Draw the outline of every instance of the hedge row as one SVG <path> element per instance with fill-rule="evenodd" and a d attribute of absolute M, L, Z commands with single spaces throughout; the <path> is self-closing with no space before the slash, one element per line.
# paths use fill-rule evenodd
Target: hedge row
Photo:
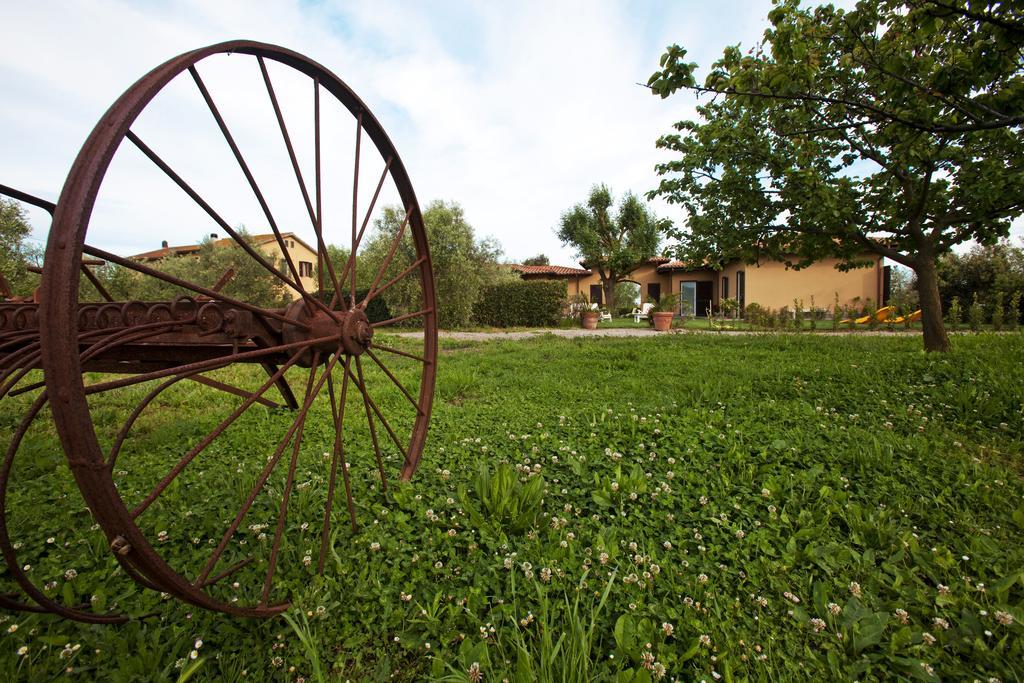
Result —
<path fill-rule="evenodd" d="M 480 298 L 474 306 L 474 319 L 479 325 L 498 327 L 522 326 L 527 327 L 553 326 L 558 324 L 566 302 L 567 288 L 565 282 L 541 280 L 512 281 L 487 287 L 482 290 Z"/>

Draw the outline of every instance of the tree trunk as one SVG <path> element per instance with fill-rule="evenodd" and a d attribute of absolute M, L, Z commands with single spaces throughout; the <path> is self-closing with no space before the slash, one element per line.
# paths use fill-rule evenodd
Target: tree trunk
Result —
<path fill-rule="evenodd" d="M 947 352 L 950 348 L 950 342 L 944 326 L 936 263 L 933 257 L 922 255 L 915 262 L 916 284 L 921 306 L 924 347 L 927 352 Z"/>
<path fill-rule="evenodd" d="M 614 316 L 615 294 L 615 286 L 616 282 L 612 277 L 602 282 L 603 285 L 605 302 L 605 306 Z"/>

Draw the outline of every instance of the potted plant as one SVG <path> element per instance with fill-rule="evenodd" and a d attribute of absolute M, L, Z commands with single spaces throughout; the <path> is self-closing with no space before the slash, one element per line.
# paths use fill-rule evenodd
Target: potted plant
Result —
<path fill-rule="evenodd" d="M 653 305 L 649 312 L 649 316 L 653 320 L 654 326 L 656 331 L 666 331 L 670 330 L 673 318 L 679 303 L 679 297 L 675 294 L 667 294 L 662 296 L 657 300 L 652 302 Z"/>
<path fill-rule="evenodd" d="M 582 327 L 586 329 L 596 329 L 600 316 L 600 310 L 590 308 L 590 302 L 584 294 L 580 293 L 570 297 L 570 314 L 573 315 L 578 313 L 581 319 Z"/>

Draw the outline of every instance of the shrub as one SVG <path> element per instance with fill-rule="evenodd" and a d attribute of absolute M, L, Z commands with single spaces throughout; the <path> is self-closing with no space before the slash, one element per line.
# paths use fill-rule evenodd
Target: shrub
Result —
<path fill-rule="evenodd" d="M 482 289 L 480 300 L 474 306 L 473 317 L 478 324 L 497 327 L 528 326 L 557 326 L 566 300 L 566 283 L 557 281 L 539 280 L 524 281 L 520 280 L 497 284 Z"/>
<path fill-rule="evenodd" d="M 993 302 L 992 323 L 994 331 L 1002 331 L 1004 323 L 1004 307 L 1003 303 L 1004 295 L 1003 291 L 999 291 L 994 294 Z"/>
<path fill-rule="evenodd" d="M 801 331 L 803 326 L 803 320 L 804 316 L 803 313 L 803 300 L 793 299 L 794 309 L 794 327 L 797 332 Z"/>
<path fill-rule="evenodd" d="M 956 331 L 958 330 L 963 319 L 963 313 L 959 297 L 953 297 L 947 315 L 947 322 L 951 330 Z"/>
<path fill-rule="evenodd" d="M 1007 322 L 1008 326 L 1011 331 L 1017 331 L 1020 326 L 1020 317 L 1021 291 L 1017 290 L 1010 298 Z"/>
<path fill-rule="evenodd" d="M 766 309 L 756 302 L 753 302 L 746 305 L 744 312 L 745 317 L 748 323 L 753 327 L 766 327 Z"/>
<path fill-rule="evenodd" d="M 977 293 L 975 291 L 972 302 L 968 310 L 968 321 L 971 331 L 978 332 L 984 320 L 984 312 Z"/>
<path fill-rule="evenodd" d="M 835 292 L 832 314 L 832 327 L 833 331 L 838 331 L 839 322 L 842 315 L 842 309 L 840 305 L 838 292 Z"/>

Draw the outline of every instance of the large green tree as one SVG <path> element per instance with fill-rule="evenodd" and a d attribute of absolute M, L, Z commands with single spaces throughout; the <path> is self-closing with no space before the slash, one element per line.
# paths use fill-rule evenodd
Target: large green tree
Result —
<path fill-rule="evenodd" d="M 1024 212 L 1024 140 L 1019 129 L 1024 118 L 1024 77 L 1021 70 L 1024 35 L 1021 9 L 1008 3 L 957 0 L 861 2 L 850 12 L 827 5 L 807 10 L 796 0 L 776 0 L 763 41 L 748 52 L 729 46 L 700 86 L 681 46 L 670 46 L 648 83 L 656 95 L 667 97 L 681 88 L 713 96 L 697 108 L 702 121 L 682 121 L 657 144 L 680 155 L 657 168 L 663 179 L 651 194 L 684 206 L 689 213 L 688 230 L 677 235 L 688 257 L 779 258 L 798 268 L 830 255 L 840 258 L 845 269 L 867 264 L 867 255 L 881 255 L 914 270 L 923 314 L 925 349 L 948 350 L 935 262 L 956 245 L 971 241 L 989 245 L 1009 233 L 1010 220 Z"/>
<path fill-rule="evenodd" d="M 600 277 L 606 306 L 613 310 L 615 305 L 615 285 L 624 279 L 636 264 L 657 254 L 663 232 L 669 229 L 671 223 L 664 219 L 659 219 L 641 200 L 631 193 L 625 193 L 616 209 L 611 191 L 604 184 L 593 186 L 585 204 L 578 204 L 562 214 L 557 234 L 564 245 L 574 247 L 578 257 Z"/>
<path fill-rule="evenodd" d="M 10 290 L 11 294 L 17 296 L 30 296 L 38 283 L 38 276 L 27 272 L 26 266 L 37 265 L 41 262 L 41 250 L 33 246 L 28 240 L 31 230 L 25 210 L 19 202 L 0 198 L 0 276 Z"/>
<path fill-rule="evenodd" d="M 423 218 L 432 260 L 437 306 L 438 325 L 444 329 L 471 325 L 473 306 L 479 298 L 483 287 L 505 276 L 497 261 L 503 250 L 494 238 L 478 238 L 473 227 L 467 220 L 463 209 L 457 202 L 434 200 L 423 210 Z M 406 212 L 399 206 L 389 206 L 384 208 L 365 247 L 360 247 L 356 258 L 358 287 L 369 287 L 396 239 Z M 422 309 L 419 278 L 413 273 L 389 288 L 384 296 L 390 311 L 396 316 Z M 415 249 L 407 228 L 402 240 L 380 282 L 384 283 L 398 275 L 416 260 Z M 422 324 L 417 318 L 410 324 Z"/>

